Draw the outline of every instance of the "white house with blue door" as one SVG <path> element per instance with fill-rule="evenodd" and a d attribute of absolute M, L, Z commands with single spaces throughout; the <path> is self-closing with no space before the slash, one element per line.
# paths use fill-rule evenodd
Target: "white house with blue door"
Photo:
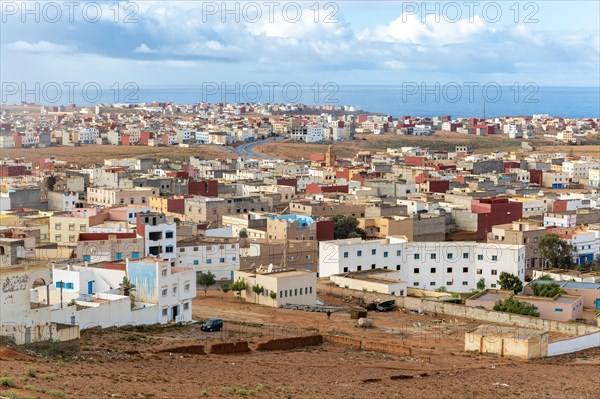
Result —
<path fill-rule="evenodd" d="M 170 261 L 150 257 L 137 260 L 126 260 L 123 269 L 109 269 L 90 266 L 86 263 L 78 262 L 74 263 L 64 262 L 52 265 L 52 274 L 53 282 L 48 296 L 53 309 L 52 316 L 53 322 L 79 325 L 81 329 L 96 327 L 104 328 L 114 326 L 149 324 L 165 324 L 171 322 L 188 322 L 192 320 L 192 300 L 196 295 L 195 270 L 191 268 L 171 267 Z M 119 286 L 125 276 L 136 286 L 132 292 L 134 301 L 123 293 Z M 68 306 L 73 299 L 78 306 Z"/>

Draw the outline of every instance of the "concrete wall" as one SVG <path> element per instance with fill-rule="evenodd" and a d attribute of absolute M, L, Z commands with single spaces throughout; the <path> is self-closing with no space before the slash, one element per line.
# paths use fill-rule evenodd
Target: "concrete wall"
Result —
<path fill-rule="evenodd" d="M 577 337 L 570 339 L 555 342 L 551 342 L 548 346 L 548 356 L 554 356 L 578 351 L 594 347 L 600 346 L 600 331 L 594 333 Z"/>
<path fill-rule="evenodd" d="M 364 298 L 365 301 L 376 301 L 395 300 L 397 307 L 428 312 L 472 319 L 493 323 L 498 323 L 528 328 L 558 332 L 569 335 L 576 336 L 594 333 L 600 331 L 600 327 L 578 323 L 546 320 L 540 318 L 467 307 L 463 305 L 441 302 L 436 300 L 408 297 L 397 297 L 390 295 L 373 293 L 369 293 L 332 286 L 319 280 L 318 285 L 319 290 L 335 296 L 346 297 Z"/>
<path fill-rule="evenodd" d="M 323 336 L 319 335 L 310 335 L 312 336 L 286 338 L 269 340 L 269 341 L 263 343 L 259 343 L 256 350 L 287 350 L 296 348 L 300 347 L 313 346 L 319 345 L 323 343 Z"/>

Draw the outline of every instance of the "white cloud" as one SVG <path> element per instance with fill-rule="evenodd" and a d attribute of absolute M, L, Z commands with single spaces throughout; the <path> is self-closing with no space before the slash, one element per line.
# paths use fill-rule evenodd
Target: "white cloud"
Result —
<path fill-rule="evenodd" d="M 136 48 L 134 50 L 135 53 L 148 54 L 154 53 L 157 51 L 152 49 L 144 43 L 142 43 Z"/>
<path fill-rule="evenodd" d="M 43 40 L 36 43 L 32 43 L 24 41 L 18 41 L 8 45 L 7 47 L 11 50 L 19 52 L 46 53 L 61 53 L 72 52 L 76 50 L 76 46 L 66 45 L 44 41 Z"/>

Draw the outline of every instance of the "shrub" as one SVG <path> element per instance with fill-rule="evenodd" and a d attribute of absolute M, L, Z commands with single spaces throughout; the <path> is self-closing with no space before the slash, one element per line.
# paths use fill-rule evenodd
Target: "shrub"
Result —
<path fill-rule="evenodd" d="M 13 378 L 9 377 L 0 377 L 0 386 L 4 387 L 9 388 L 15 387 L 15 383 Z"/>

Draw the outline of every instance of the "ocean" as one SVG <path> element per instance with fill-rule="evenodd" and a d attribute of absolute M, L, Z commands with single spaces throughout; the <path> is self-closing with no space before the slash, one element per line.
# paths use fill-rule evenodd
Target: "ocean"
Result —
<path fill-rule="evenodd" d="M 115 89 L 92 90 L 85 93 L 75 90 L 74 101 L 78 106 L 90 106 L 99 103 L 171 102 L 183 104 L 189 104 L 201 101 L 216 103 L 220 102 L 281 103 L 300 103 L 310 105 L 345 105 L 358 107 L 363 111 L 379 113 L 400 117 L 406 115 L 427 117 L 449 115 L 453 117 L 484 117 L 507 116 L 529 116 L 535 114 L 545 114 L 573 118 L 600 118 L 600 87 L 570 87 L 500 86 L 493 84 L 485 86 L 451 84 L 443 85 L 407 83 L 403 86 L 377 86 L 318 84 L 301 86 L 291 82 L 287 85 L 241 84 L 220 84 L 212 83 L 201 86 L 179 87 L 149 87 L 125 86 Z M 41 103 L 47 105 L 67 104 L 67 101 L 46 101 L 42 98 Z"/>

